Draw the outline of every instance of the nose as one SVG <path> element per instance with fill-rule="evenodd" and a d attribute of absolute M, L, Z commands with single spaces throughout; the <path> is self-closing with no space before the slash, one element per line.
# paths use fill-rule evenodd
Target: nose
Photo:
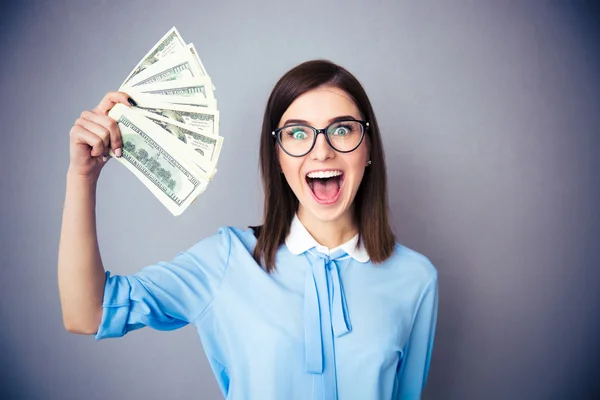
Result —
<path fill-rule="evenodd" d="M 320 161 L 324 161 L 330 158 L 334 157 L 335 150 L 331 147 L 327 141 L 324 133 L 317 135 L 315 144 L 310 154 L 313 160 Z"/>

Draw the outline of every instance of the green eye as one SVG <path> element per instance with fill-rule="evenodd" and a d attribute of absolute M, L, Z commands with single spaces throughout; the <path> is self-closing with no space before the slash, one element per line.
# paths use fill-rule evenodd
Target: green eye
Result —
<path fill-rule="evenodd" d="M 344 136 L 348 135 L 351 131 L 348 127 L 344 126 L 338 126 L 333 130 L 332 134 L 336 136 Z"/>
<path fill-rule="evenodd" d="M 308 139 L 310 136 L 306 129 L 302 127 L 291 127 L 283 131 L 283 133 L 285 138 L 288 138 L 295 141 L 302 141 Z"/>
<path fill-rule="evenodd" d="M 306 132 L 300 129 L 296 129 L 298 130 L 294 130 L 292 133 L 293 138 L 299 140 L 305 139 L 307 137 Z"/>

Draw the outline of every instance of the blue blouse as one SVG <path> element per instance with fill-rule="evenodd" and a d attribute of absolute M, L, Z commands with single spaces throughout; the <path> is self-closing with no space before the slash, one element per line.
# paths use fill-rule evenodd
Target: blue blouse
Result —
<path fill-rule="evenodd" d="M 174 330 L 191 323 L 197 328 L 205 353 L 225 399 L 250 399 L 271 400 L 294 399 L 352 400 L 357 399 L 418 399 L 426 382 L 434 339 L 438 303 L 437 271 L 426 257 L 397 243 L 393 255 L 382 264 L 373 266 L 370 261 L 361 262 L 346 252 L 343 246 L 326 255 L 317 246 L 295 255 L 286 244 L 279 247 L 276 257 L 276 271 L 269 274 L 254 261 L 252 254 L 256 241 L 252 230 L 223 227 L 214 235 L 202 240 L 170 261 L 148 266 L 131 276 L 106 275 L 102 321 L 94 338 L 99 339 L 124 336 L 127 332 L 147 326 L 160 330 Z"/>

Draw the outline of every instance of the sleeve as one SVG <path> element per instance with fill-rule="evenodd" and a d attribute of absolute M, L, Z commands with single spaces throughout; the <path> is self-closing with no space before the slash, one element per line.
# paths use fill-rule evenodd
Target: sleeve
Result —
<path fill-rule="evenodd" d="M 226 228 L 220 228 L 218 233 L 201 241 L 186 251 L 178 253 L 171 262 L 161 262 L 145 267 L 135 274 L 126 276 L 112 275 L 107 270 L 104 291 L 102 319 L 95 336 L 96 340 L 107 338 L 120 337 L 131 331 L 147 326 L 164 331 L 178 329 L 193 321 L 202 313 L 215 297 L 228 264 L 231 250 L 230 231 Z"/>
<path fill-rule="evenodd" d="M 426 287 L 422 294 L 418 305 L 410 335 L 404 349 L 405 356 L 397 376 L 397 389 L 395 399 L 399 400 L 420 399 L 422 390 L 424 389 L 428 374 L 434 339 L 438 308 L 438 294 L 437 273 Z"/>

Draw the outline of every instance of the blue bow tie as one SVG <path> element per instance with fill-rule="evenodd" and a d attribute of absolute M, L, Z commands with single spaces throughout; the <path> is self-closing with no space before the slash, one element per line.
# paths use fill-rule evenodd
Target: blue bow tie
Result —
<path fill-rule="evenodd" d="M 338 260 L 348 255 L 343 250 L 339 250 L 328 256 L 313 249 L 306 254 L 311 264 L 311 269 L 307 272 L 305 281 L 304 314 L 306 357 L 306 372 L 314 374 L 323 374 L 324 370 L 334 371 L 334 365 L 324 366 L 324 357 L 326 357 L 329 363 L 333 363 L 333 335 L 339 337 L 351 331 L 351 326 L 345 297 L 338 270 Z"/>

